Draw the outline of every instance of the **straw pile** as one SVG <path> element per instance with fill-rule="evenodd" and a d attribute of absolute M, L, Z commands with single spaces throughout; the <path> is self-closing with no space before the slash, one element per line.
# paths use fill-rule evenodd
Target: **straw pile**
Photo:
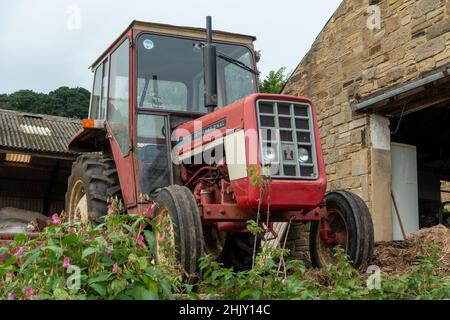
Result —
<path fill-rule="evenodd" d="M 412 234 L 405 240 L 401 241 L 381 242 L 376 245 L 372 264 L 379 266 L 383 272 L 391 274 L 402 274 L 410 272 L 413 266 L 418 263 L 418 255 L 429 255 L 431 251 L 430 248 L 431 245 L 437 245 L 442 251 L 441 261 L 443 266 L 441 267 L 436 266 L 435 272 L 440 273 L 450 273 L 450 229 L 442 225 L 438 225 L 430 228 L 422 229 Z"/>

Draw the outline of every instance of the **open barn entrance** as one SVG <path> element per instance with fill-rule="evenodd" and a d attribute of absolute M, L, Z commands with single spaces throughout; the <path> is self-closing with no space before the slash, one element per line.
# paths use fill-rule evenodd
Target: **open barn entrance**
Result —
<path fill-rule="evenodd" d="M 81 129 L 81 122 L 77 120 L 45 115 L 38 115 L 5 110 L 0 110 L 0 239 L 9 234 L 24 232 L 30 223 L 40 219 L 45 220 L 54 213 L 60 213 L 64 209 L 68 178 L 70 173 L 72 164 L 78 154 L 67 151 L 67 144 L 71 137 Z"/>
<path fill-rule="evenodd" d="M 378 163 L 381 168 L 391 168 L 391 183 L 371 186 L 375 188 L 384 188 L 390 184 L 391 190 L 385 194 L 392 199 L 386 199 L 392 203 L 392 215 L 388 215 L 392 222 L 392 232 L 394 240 L 399 240 L 420 228 L 430 227 L 441 223 L 450 226 L 448 197 L 450 174 L 450 63 L 424 75 L 420 78 L 383 90 L 360 101 L 352 106 L 353 110 L 357 113 L 370 113 L 382 116 L 390 123 L 389 127 L 379 132 L 381 136 L 375 136 L 383 141 L 391 142 L 390 146 L 384 147 L 390 151 L 390 160 L 387 158 Z M 371 139 L 375 137 L 371 129 Z M 386 219 L 385 224 L 391 224 Z"/>
<path fill-rule="evenodd" d="M 419 228 L 430 227 L 445 222 L 446 215 L 444 215 L 446 195 L 449 189 L 444 181 L 450 181 L 450 103 L 447 103 L 428 108 L 400 117 L 391 120 L 392 142 L 404 144 L 415 147 L 417 170 L 417 183 L 419 223 Z"/>
<path fill-rule="evenodd" d="M 64 199 L 67 188 L 67 180 L 70 173 L 71 165 L 73 160 L 35 156 L 28 154 L 22 154 L 10 152 L 0 153 L 0 209 L 10 207 L 42 213 L 48 216 L 54 213 L 60 213 L 64 208 Z"/>

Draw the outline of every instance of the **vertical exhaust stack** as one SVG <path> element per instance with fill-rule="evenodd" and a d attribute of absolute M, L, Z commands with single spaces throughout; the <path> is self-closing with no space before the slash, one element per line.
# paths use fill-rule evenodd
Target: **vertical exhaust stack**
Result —
<path fill-rule="evenodd" d="M 211 16 L 207 16 L 206 24 L 207 40 L 205 45 L 203 48 L 203 58 L 204 80 L 204 96 L 205 106 L 208 110 L 208 112 L 213 112 L 217 106 L 217 63 L 216 59 L 217 55 L 215 45 L 213 44 L 212 31 L 212 21 Z"/>

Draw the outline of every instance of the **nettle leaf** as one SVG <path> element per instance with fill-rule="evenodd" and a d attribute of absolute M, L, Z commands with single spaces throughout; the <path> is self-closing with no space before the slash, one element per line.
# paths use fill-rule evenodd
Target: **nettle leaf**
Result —
<path fill-rule="evenodd" d="M 134 232 L 133 228 L 127 224 L 122 224 L 121 226 L 129 232 L 132 233 Z"/>
<path fill-rule="evenodd" d="M 21 244 L 25 243 L 26 239 L 27 241 L 27 236 L 24 234 L 16 234 L 14 237 L 14 241 L 17 243 Z"/>
<path fill-rule="evenodd" d="M 97 253 L 98 252 L 97 248 L 90 247 L 85 249 L 84 249 L 82 253 L 82 259 L 84 259 L 94 253 Z"/>
<path fill-rule="evenodd" d="M 2 266 L 5 268 L 7 268 L 11 266 L 16 263 L 17 259 L 16 256 L 12 256 L 7 259 L 7 260 L 2 263 Z"/>
<path fill-rule="evenodd" d="M 127 288 L 128 284 L 128 281 L 124 279 L 115 279 L 111 284 L 111 288 L 114 293 L 114 294 L 118 295 L 117 294 L 123 291 Z"/>
<path fill-rule="evenodd" d="M 162 279 L 160 282 L 160 284 L 162 291 L 166 296 L 170 296 L 171 294 L 171 289 L 172 289 L 170 281 L 167 280 L 169 279 Z"/>
<path fill-rule="evenodd" d="M 108 256 L 102 256 L 100 260 L 101 264 L 105 267 L 109 267 L 113 266 L 116 262 Z"/>
<path fill-rule="evenodd" d="M 0 250 L 0 256 L 2 256 L 8 253 L 9 249 L 4 247 L 1 247 Z"/>
<path fill-rule="evenodd" d="M 88 286 L 98 293 L 101 297 L 105 297 L 106 295 L 106 289 L 105 285 L 103 285 L 99 283 L 92 283 Z"/>
<path fill-rule="evenodd" d="M 110 273 L 106 273 L 102 272 L 104 273 L 98 273 L 93 277 L 88 280 L 88 283 L 91 284 L 95 283 L 108 281 L 111 275 Z"/>
<path fill-rule="evenodd" d="M 239 298 L 243 299 L 244 298 L 248 297 L 252 295 L 252 289 L 247 289 L 243 291 L 242 291 L 239 296 Z"/>
<path fill-rule="evenodd" d="M 28 258 L 21 267 L 21 271 L 22 271 L 30 264 L 37 260 L 41 253 L 39 252 L 37 252 L 35 253 Z"/>
<path fill-rule="evenodd" d="M 69 246 L 77 242 L 78 238 L 78 235 L 76 234 L 65 234 L 62 239 L 62 243 L 67 246 Z"/>
<path fill-rule="evenodd" d="M 141 270 L 145 270 L 147 268 L 148 264 L 147 258 L 145 257 L 141 257 L 141 259 L 140 257 L 138 261 L 139 263 L 139 267 Z"/>
<path fill-rule="evenodd" d="M 53 251 L 56 255 L 62 255 L 64 251 L 62 248 L 52 245 L 51 246 L 47 246 L 42 249 L 47 250 Z"/>
<path fill-rule="evenodd" d="M 150 252 L 155 252 L 156 250 L 156 241 L 154 233 L 150 232 L 149 230 L 145 230 L 144 232 L 144 236 L 149 248 L 152 251 Z"/>
<path fill-rule="evenodd" d="M 66 279 L 63 277 L 55 277 L 51 283 L 51 288 L 49 289 L 55 289 L 63 287 L 66 285 Z"/>
<path fill-rule="evenodd" d="M 133 295 L 134 299 L 139 300 L 156 300 L 159 298 L 157 292 L 156 294 L 152 291 L 154 290 L 147 290 L 145 287 L 141 286 L 135 286 L 133 290 Z"/>
<path fill-rule="evenodd" d="M 134 221 L 133 223 L 131 227 L 131 229 L 134 230 L 132 231 L 137 230 L 137 228 L 143 221 L 142 217 L 138 217 L 140 218 L 136 219 L 135 223 Z"/>
<path fill-rule="evenodd" d="M 136 254 L 132 253 L 130 255 L 129 253 L 128 260 L 132 263 L 133 263 L 139 260 L 138 259 L 138 258 Z"/>
<path fill-rule="evenodd" d="M 67 300 L 68 296 L 69 298 L 69 293 L 65 291 L 66 290 L 59 288 L 55 288 L 53 292 L 53 298 L 55 298 L 57 300 Z"/>

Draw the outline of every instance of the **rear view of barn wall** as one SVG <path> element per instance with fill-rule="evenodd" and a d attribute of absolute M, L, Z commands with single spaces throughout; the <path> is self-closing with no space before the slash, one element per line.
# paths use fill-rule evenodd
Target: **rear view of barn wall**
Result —
<path fill-rule="evenodd" d="M 329 184 L 329 190 L 348 189 L 360 195 L 370 207 L 374 220 L 376 240 L 390 240 L 392 236 L 392 219 L 390 193 L 391 177 L 389 120 L 380 116 L 358 115 L 352 113 L 351 105 L 362 98 L 417 78 L 436 68 L 443 66 L 450 61 L 450 0 L 379 0 L 375 1 L 345 0 L 341 5 L 317 38 L 311 49 L 301 62 L 288 81 L 283 93 L 312 98 L 317 103 L 320 132 Z"/>

